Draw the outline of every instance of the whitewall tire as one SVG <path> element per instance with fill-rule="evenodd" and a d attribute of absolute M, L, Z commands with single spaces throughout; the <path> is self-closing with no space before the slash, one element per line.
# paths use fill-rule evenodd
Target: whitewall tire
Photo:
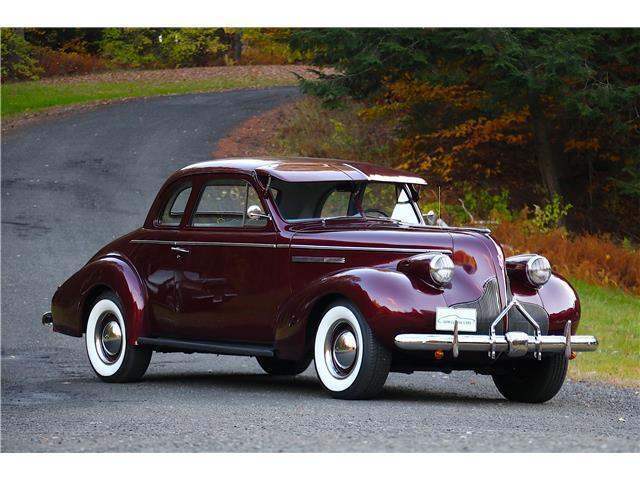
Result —
<path fill-rule="evenodd" d="M 128 344 L 126 324 L 120 300 L 114 293 L 108 292 L 99 296 L 94 303 L 88 316 L 85 337 L 87 353 L 90 363 L 97 376 L 102 380 L 108 382 L 126 382 L 139 380 L 146 371 L 152 354 L 151 350 L 138 346 Z"/>
<path fill-rule="evenodd" d="M 322 316 L 317 328 L 314 343 L 314 362 L 319 379 L 326 390 L 334 397 L 346 399 L 359 399 L 370 398 L 378 394 L 384 385 L 390 369 L 391 353 L 377 341 L 368 325 L 356 307 L 347 301 L 340 301 L 330 305 Z"/>

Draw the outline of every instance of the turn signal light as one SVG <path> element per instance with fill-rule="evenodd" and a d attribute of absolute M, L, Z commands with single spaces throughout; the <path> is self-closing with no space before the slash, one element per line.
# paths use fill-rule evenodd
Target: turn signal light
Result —
<path fill-rule="evenodd" d="M 577 353 L 575 352 L 571 352 L 570 356 L 569 357 L 570 360 L 572 360 L 576 358 L 577 357 Z"/>
<path fill-rule="evenodd" d="M 444 356 L 444 352 L 441 350 L 436 350 L 434 353 L 434 358 L 437 360 L 441 360 Z"/>

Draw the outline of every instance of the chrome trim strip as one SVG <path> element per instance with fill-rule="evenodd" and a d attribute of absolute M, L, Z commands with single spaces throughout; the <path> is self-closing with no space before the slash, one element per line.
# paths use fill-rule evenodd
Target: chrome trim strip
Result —
<path fill-rule="evenodd" d="M 171 245 L 172 246 L 182 245 L 187 246 L 218 246 L 241 247 L 264 248 L 277 248 L 277 244 L 261 243 L 235 242 L 196 241 L 180 241 L 158 240 L 132 239 L 129 243 L 144 244 Z"/>
<path fill-rule="evenodd" d="M 346 261 L 344 257 L 325 257 L 303 256 L 292 256 L 291 258 L 293 263 L 325 263 L 340 264 L 344 264 Z"/>
<path fill-rule="evenodd" d="M 389 247 L 342 246 L 336 245 L 337 246 L 325 245 L 314 245 L 292 244 L 291 248 L 315 250 L 333 250 L 356 251 L 386 252 L 409 253 L 439 253 L 451 255 L 453 251 L 446 249 L 419 249 L 411 248 Z"/>
<path fill-rule="evenodd" d="M 292 248 L 314 250 L 362 251 L 375 252 L 418 253 L 438 253 L 451 255 L 452 251 L 448 249 L 424 249 L 391 247 L 380 247 L 325 245 L 283 244 L 261 243 L 237 242 L 196 241 L 178 241 L 164 240 L 142 239 L 132 239 L 129 243 L 144 244 L 171 245 L 174 246 L 180 245 L 193 246 L 221 246 L 242 247 L 265 248 Z"/>

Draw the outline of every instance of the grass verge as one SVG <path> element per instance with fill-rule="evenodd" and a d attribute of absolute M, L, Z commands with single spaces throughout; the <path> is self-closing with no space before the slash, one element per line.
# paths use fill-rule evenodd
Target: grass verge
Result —
<path fill-rule="evenodd" d="M 76 82 L 72 81 L 64 83 L 26 82 L 3 84 L 1 88 L 2 107 L 1 114 L 3 118 L 10 118 L 15 115 L 45 109 L 51 107 L 124 98 L 211 91 L 218 91 L 247 88 L 265 88 L 269 87 L 295 84 L 295 79 L 292 75 L 291 79 L 285 78 L 271 78 L 249 77 L 199 79 L 179 81 L 130 81 L 108 82 Z"/>
<path fill-rule="evenodd" d="M 614 289 L 594 286 L 579 280 L 570 280 L 578 292 L 581 301 L 582 313 L 578 334 L 591 334 L 596 336 L 601 344 L 596 352 L 580 353 L 570 364 L 569 377 L 578 380 L 592 380 L 639 388 L 640 384 L 640 297 L 630 295 Z"/>

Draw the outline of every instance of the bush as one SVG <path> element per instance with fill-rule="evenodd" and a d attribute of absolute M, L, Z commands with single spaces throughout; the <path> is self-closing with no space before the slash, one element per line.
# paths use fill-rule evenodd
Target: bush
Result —
<path fill-rule="evenodd" d="M 104 60 L 98 57 L 86 53 L 68 52 L 43 47 L 38 49 L 37 54 L 38 59 L 43 71 L 43 76 L 52 76 L 69 75 L 93 73 L 109 69 L 109 64 Z"/>
<path fill-rule="evenodd" d="M 392 126 L 389 122 L 377 121 L 363 122 L 359 117 L 360 105 L 355 101 L 345 102 L 341 109 L 327 109 L 323 107 L 320 100 L 307 97 L 297 102 L 292 108 L 282 124 L 278 127 L 276 140 L 281 154 L 300 156 L 334 158 L 375 163 L 391 166 L 392 146 L 389 140 Z"/>
<path fill-rule="evenodd" d="M 569 210 L 573 206 L 570 204 L 563 205 L 562 199 L 558 194 L 554 194 L 551 202 L 547 203 L 543 208 L 534 204 L 533 217 L 531 220 L 531 225 L 541 232 L 547 233 L 555 229 L 559 228 L 562 222 L 563 218 L 567 216 Z"/>
<path fill-rule="evenodd" d="M 565 276 L 570 276 L 597 285 L 619 288 L 640 296 L 640 252 L 629 245 L 618 245 L 607 235 L 582 234 L 569 237 L 563 229 L 555 229 L 544 232 L 532 230 L 526 219 L 513 222 L 505 222 L 493 228 L 493 234 L 502 244 L 507 256 L 522 253 L 538 253 L 547 257 L 556 271 Z"/>
<path fill-rule="evenodd" d="M 38 63 L 35 50 L 22 36 L 15 34 L 12 30 L 5 28 L 1 28 L 1 76 L 3 81 L 10 80 L 36 80 L 43 73 L 43 69 Z"/>

